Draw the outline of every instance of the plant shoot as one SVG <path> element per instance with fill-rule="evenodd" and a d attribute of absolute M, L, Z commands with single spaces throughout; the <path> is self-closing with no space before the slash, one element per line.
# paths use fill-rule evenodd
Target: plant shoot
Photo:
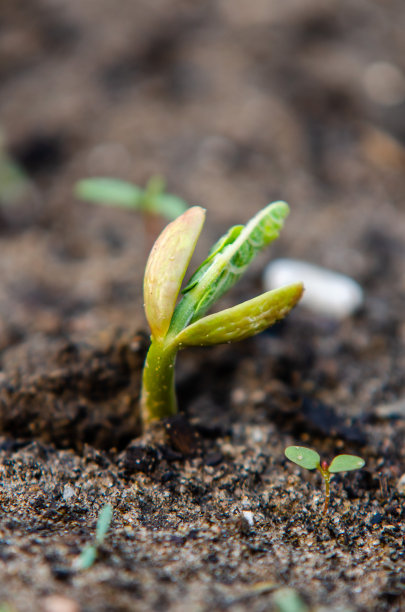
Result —
<path fill-rule="evenodd" d="M 86 545 L 83 549 L 79 557 L 75 559 L 74 566 L 75 570 L 82 570 L 89 569 L 94 563 L 97 557 L 99 547 L 101 546 L 108 532 L 113 516 L 113 509 L 110 504 L 106 504 L 101 510 L 97 520 L 95 537 L 93 542 Z"/>
<path fill-rule="evenodd" d="M 188 346 L 205 346 L 238 341 L 259 333 L 283 317 L 296 305 L 304 290 L 301 282 L 270 291 L 233 307 L 205 316 L 206 312 L 229 289 L 238 281 L 258 252 L 277 238 L 289 211 L 288 205 L 283 201 L 267 205 L 245 225 L 232 226 L 212 247 L 207 258 L 197 269 L 181 292 L 182 298 L 178 301 L 181 286 L 205 219 L 205 210 L 199 206 L 192 207 L 165 228 L 154 245 L 147 262 L 144 280 L 144 303 L 146 316 L 151 330 L 151 343 L 144 366 L 141 399 L 141 415 L 144 424 L 173 415 L 178 411 L 175 391 L 174 366 L 178 351 Z"/>
<path fill-rule="evenodd" d="M 75 187 L 75 195 L 86 201 L 140 211 L 146 215 L 159 215 L 170 221 L 178 217 L 187 209 L 187 205 L 181 198 L 165 192 L 165 182 L 160 176 L 153 176 L 149 180 L 145 188 L 143 189 L 131 183 L 118 179 L 99 177 L 84 179 L 78 182 Z"/>
<path fill-rule="evenodd" d="M 326 461 L 321 461 L 320 455 L 315 451 L 306 447 L 296 446 L 290 446 L 285 449 L 285 454 L 287 458 L 301 467 L 311 470 L 317 469 L 323 477 L 325 484 L 325 500 L 323 510 L 323 516 L 327 514 L 330 498 L 330 481 L 334 473 L 349 471 L 362 468 L 365 464 L 364 460 L 358 456 L 343 454 L 336 456 L 329 465 Z"/>

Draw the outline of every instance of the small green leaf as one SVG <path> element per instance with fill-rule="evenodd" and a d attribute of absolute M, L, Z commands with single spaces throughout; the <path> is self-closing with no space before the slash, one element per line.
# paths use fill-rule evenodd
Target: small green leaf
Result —
<path fill-rule="evenodd" d="M 166 334 L 168 330 L 179 291 L 186 271 L 204 222 L 205 216 L 205 209 L 196 206 L 189 209 L 165 228 L 156 241 L 149 256 L 146 266 L 144 281 L 144 291 L 145 313 L 153 336 L 157 339 L 162 339 Z"/>
<path fill-rule="evenodd" d="M 202 345 L 202 346 L 239 341 L 261 332 L 286 315 L 296 304 L 302 295 L 303 285 L 299 283 L 267 292 L 233 307 L 205 317 L 192 324 L 181 332 L 176 339 L 180 346 Z"/>
<path fill-rule="evenodd" d="M 97 547 L 91 544 L 87 544 L 82 551 L 78 558 L 75 559 L 74 565 L 75 569 L 79 570 L 83 570 L 88 569 L 93 565 L 96 559 L 97 555 Z"/>
<path fill-rule="evenodd" d="M 1 204 L 12 204 L 16 202 L 28 192 L 29 184 L 28 178 L 17 164 L 4 155 L 2 155 L 0 150 L 0 200 Z"/>
<path fill-rule="evenodd" d="M 320 464 L 320 455 L 315 451 L 311 449 L 305 447 L 297 446 L 290 446 L 285 449 L 285 454 L 287 458 L 301 467 L 311 470 L 317 468 Z"/>
<path fill-rule="evenodd" d="M 158 214 L 170 220 L 174 220 L 175 219 L 186 211 L 188 207 L 185 201 L 178 197 L 174 195 L 170 194 L 161 194 L 156 196 L 150 208 L 151 212 Z"/>
<path fill-rule="evenodd" d="M 335 473 L 353 470 L 363 468 L 366 462 L 360 457 L 346 454 L 342 454 L 335 457 L 331 463 L 328 469 L 330 473 Z"/>
<path fill-rule="evenodd" d="M 308 608 L 299 595 L 294 589 L 287 587 L 283 587 L 275 591 L 273 595 L 273 601 L 277 609 L 277 612 L 308 612 Z"/>
<path fill-rule="evenodd" d="M 109 178 L 97 177 L 82 180 L 76 183 L 75 190 L 76 196 L 84 200 L 108 205 L 117 206 L 134 209 L 141 207 L 141 201 L 143 190 L 131 183 L 122 180 Z"/>
<path fill-rule="evenodd" d="M 98 517 L 96 529 L 96 543 L 100 545 L 103 541 L 110 526 L 113 514 L 113 509 L 110 504 L 106 504 L 101 510 Z"/>

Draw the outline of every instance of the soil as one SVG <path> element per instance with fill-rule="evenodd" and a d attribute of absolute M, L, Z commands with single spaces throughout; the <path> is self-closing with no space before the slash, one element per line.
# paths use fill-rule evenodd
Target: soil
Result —
<path fill-rule="evenodd" d="M 292 0 L 285 2 L 226 0 L 187 3 L 183 0 L 121 1 L 2 0 L 0 12 L 0 113 L 6 153 L 25 171 L 30 183 L 18 200 L 0 207 L 0 507 L 0 609 L 8 612 L 199 611 L 404 611 L 405 607 L 405 433 L 405 178 L 405 14 L 402 1 Z M 117 176 L 143 185 L 153 173 L 166 177 L 169 191 L 207 208 L 207 222 L 197 249 L 196 263 L 231 224 L 244 222 L 269 201 L 281 198 L 291 203 L 291 214 L 279 240 L 252 265 L 250 273 L 221 301 L 224 307 L 261 292 L 261 270 L 270 257 L 287 256 L 314 262 L 353 276 L 365 290 L 364 307 L 341 322 L 298 307 L 286 320 L 256 338 L 231 346 L 183 351 L 176 366 L 180 415 L 141 434 L 138 410 L 141 370 L 149 335 L 142 311 L 142 269 L 153 237 L 135 213 L 77 202 L 72 195 L 75 180 L 92 175 Z M 342 451 L 363 456 L 366 468 L 334 477 L 329 515 L 322 518 L 323 492 L 319 474 L 302 470 L 284 458 L 284 448 L 292 443 L 316 448 L 327 459 Z M 75 562 L 84 546 L 93 541 L 97 517 L 105 503 L 113 504 L 113 522 L 91 569 L 79 571 Z M 291 588 L 302 601 L 296 608 L 276 602 Z"/>

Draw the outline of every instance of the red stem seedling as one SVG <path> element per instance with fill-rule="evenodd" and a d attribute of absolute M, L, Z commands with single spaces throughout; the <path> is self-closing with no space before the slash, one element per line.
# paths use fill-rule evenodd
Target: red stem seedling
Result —
<path fill-rule="evenodd" d="M 320 455 L 315 451 L 306 447 L 296 446 L 290 446 L 285 449 L 285 454 L 287 458 L 301 467 L 311 470 L 316 469 L 321 473 L 325 483 L 325 499 L 323 509 L 323 518 L 327 514 L 330 498 L 330 481 L 335 473 L 343 472 L 362 468 L 365 464 L 364 460 L 357 456 L 342 454 L 335 457 L 329 465 L 325 460 L 321 462 Z"/>

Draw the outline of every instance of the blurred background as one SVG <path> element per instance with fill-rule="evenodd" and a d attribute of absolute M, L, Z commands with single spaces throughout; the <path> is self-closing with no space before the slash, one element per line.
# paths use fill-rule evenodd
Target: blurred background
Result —
<path fill-rule="evenodd" d="M 354 276 L 370 294 L 386 303 L 404 296 L 405 180 L 405 15 L 403 0 L 208 0 L 191 2 L 184 0 L 2 0 L 0 10 L 0 349 L 15 344 L 31 332 L 87 334 L 109 325 L 143 325 L 141 288 L 142 272 L 150 241 L 137 213 L 81 203 L 72 195 L 76 180 L 89 176 L 111 176 L 143 184 L 156 173 L 166 178 L 168 191 L 208 209 L 206 226 L 198 248 L 199 258 L 230 224 L 244 222 L 272 199 L 286 199 L 292 211 L 280 241 L 272 249 L 271 256 L 281 254 L 305 259 Z"/>

